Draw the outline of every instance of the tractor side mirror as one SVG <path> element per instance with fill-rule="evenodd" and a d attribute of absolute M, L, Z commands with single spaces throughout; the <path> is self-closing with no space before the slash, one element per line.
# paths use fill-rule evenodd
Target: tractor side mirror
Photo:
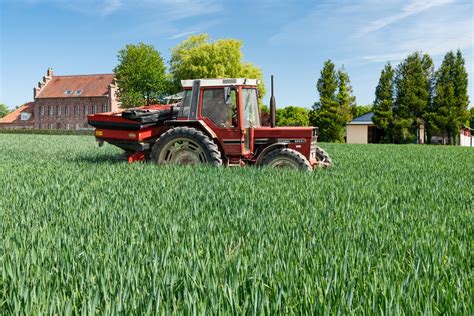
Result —
<path fill-rule="evenodd" d="M 232 105 L 231 91 L 231 87 L 227 87 L 229 86 L 225 87 L 224 88 L 224 103 L 227 105 Z"/>

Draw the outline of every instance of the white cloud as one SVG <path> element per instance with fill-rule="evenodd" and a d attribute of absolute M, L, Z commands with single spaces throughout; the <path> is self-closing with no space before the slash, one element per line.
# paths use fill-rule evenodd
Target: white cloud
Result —
<path fill-rule="evenodd" d="M 168 39 L 176 39 L 187 36 L 198 32 L 194 31 L 191 31 L 189 32 L 185 32 L 177 34 L 167 38 Z"/>
<path fill-rule="evenodd" d="M 103 6 L 101 13 L 104 16 L 106 16 L 111 14 L 119 9 L 122 5 L 122 4 L 121 0 L 106 0 Z"/>
<path fill-rule="evenodd" d="M 371 22 L 368 26 L 363 27 L 358 33 L 357 36 L 362 36 L 368 33 L 374 32 L 379 30 L 387 26 L 414 15 L 419 14 L 432 8 L 449 4 L 454 2 L 454 0 L 415 0 L 410 3 L 402 8 L 401 12 L 391 15 L 385 17 Z"/>

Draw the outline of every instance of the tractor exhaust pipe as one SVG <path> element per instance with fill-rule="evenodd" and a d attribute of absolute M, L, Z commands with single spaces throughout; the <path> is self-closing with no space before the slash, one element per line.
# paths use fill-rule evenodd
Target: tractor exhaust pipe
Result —
<path fill-rule="evenodd" d="M 272 74 L 271 77 L 271 89 L 270 108 L 270 118 L 271 122 L 270 123 L 272 128 L 274 128 L 276 124 L 275 122 L 276 118 L 276 103 L 274 95 L 274 79 L 273 81 L 274 76 Z"/>

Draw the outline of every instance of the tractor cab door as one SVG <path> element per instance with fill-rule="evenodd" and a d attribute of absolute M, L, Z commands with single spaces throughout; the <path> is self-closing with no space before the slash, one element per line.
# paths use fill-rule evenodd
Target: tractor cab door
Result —
<path fill-rule="evenodd" d="M 258 104 L 258 95 L 256 87 L 242 87 L 240 92 L 241 98 L 241 102 L 240 102 L 242 110 L 242 130 L 241 128 L 243 139 L 243 154 L 245 155 L 253 153 L 254 149 L 254 128 L 261 126 L 260 120 L 260 116 Z"/>
<path fill-rule="evenodd" d="M 238 98 L 238 92 L 236 87 L 204 87 L 201 91 L 201 101 L 200 99 L 201 108 L 200 117 L 205 121 L 207 125 L 211 127 L 221 141 L 226 155 L 240 156 L 242 155 L 241 148 L 241 132 L 239 127 L 238 110 L 237 102 Z"/>

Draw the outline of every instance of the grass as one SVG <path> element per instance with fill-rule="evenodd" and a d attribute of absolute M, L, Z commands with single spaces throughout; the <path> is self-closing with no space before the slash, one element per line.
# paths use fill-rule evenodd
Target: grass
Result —
<path fill-rule="evenodd" d="M 98 149 L 90 136 L 0 135 L 0 314 L 103 314 L 208 313 L 259 314 L 396 313 L 473 314 L 473 194 L 474 152 L 473 148 L 420 146 L 323 144 L 336 163 L 332 169 L 308 173 L 252 168 L 161 167 L 150 164 L 125 164 L 114 159 L 119 151 L 109 145 Z"/>

